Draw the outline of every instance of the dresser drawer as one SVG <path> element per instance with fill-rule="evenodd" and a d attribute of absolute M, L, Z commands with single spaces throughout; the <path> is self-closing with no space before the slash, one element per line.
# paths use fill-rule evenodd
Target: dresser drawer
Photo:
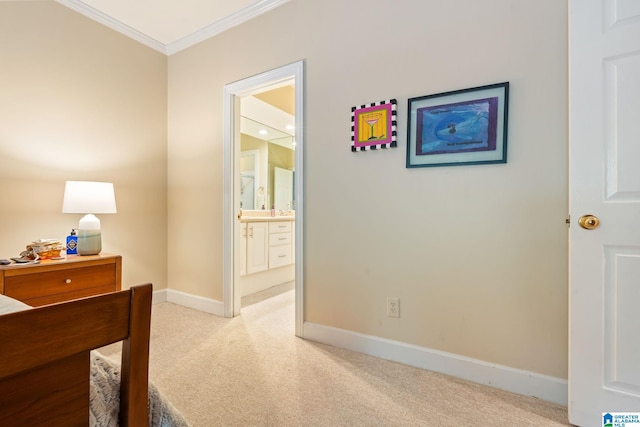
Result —
<path fill-rule="evenodd" d="M 34 306 L 69 300 L 102 293 L 116 291 L 116 271 L 115 264 L 102 264 L 104 265 L 83 266 L 44 272 L 36 272 L 29 274 L 22 274 L 5 277 L 4 284 L 4 294 Z"/>
<path fill-rule="evenodd" d="M 283 245 L 281 246 L 273 246 L 269 248 L 269 269 L 274 268 L 290 264 L 292 263 L 292 245 Z"/>
<path fill-rule="evenodd" d="M 292 240 L 292 237 L 290 232 L 285 232 L 287 233 L 270 233 L 269 238 L 269 246 L 275 246 L 280 245 L 291 244 Z"/>
<path fill-rule="evenodd" d="M 274 233 L 291 232 L 292 228 L 292 221 L 272 221 L 274 222 L 269 222 L 269 233 Z"/>

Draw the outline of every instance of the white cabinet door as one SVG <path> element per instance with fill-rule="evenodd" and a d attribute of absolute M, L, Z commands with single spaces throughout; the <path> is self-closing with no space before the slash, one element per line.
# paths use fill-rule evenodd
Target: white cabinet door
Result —
<path fill-rule="evenodd" d="M 239 273 L 242 276 L 247 274 L 247 223 L 240 223 L 240 234 L 241 232 L 239 255 L 240 264 Z"/>
<path fill-rule="evenodd" d="M 246 273 L 250 274 L 262 271 L 267 270 L 268 266 L 268 222 L 249 222 L 247 225 L 247 260 Z"/>
<path fill-rule="evenodd" d="M 603 414 L 618 412 L 640 412 L 640 225 L 640 54 L 640 0 L 570 0 L 570 211 L 571 215 L 570 242 L 569 420 L 573 424 L 585 427 L 604 425 Z M 599 218 L 599 226 L 594 218 L 581 227 L 577 220 L 588 213 Z"/>

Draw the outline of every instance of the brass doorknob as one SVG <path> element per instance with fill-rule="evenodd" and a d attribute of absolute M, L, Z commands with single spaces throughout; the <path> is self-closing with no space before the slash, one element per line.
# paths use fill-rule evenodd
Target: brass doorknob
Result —
<path fill-rule="evenodd" d="M 579 221 L 579 225 L 583 228 L 588 230 L 592 230 L 598 227 L 600 223 L 599 219 L 596 216 L 589 214 L 580 217 Z"/>

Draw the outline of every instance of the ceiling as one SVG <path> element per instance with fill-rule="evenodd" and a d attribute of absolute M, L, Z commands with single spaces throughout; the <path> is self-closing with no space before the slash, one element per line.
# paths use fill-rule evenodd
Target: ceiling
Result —
<path fill-rule="evenodd" d="M 70 8 L 167 55 L 174 53 L 218 34 L 283 4 L 290 0 L 55 0 Z"/>

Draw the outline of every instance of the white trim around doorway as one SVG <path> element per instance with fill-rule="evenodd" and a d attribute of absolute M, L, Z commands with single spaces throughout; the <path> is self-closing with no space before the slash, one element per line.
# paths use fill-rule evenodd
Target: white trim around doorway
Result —
<path fill-rule="evenodd" d="M 224 86 L 223 101 L 223 213 L 223 301 L 225 318 L 240 314 L 240 293 L 237 284 L 238 278 L 237 269 L 234 268 L 237 250 L 235 243 L 235 234 L 236 218 L 239 213 L 239 203 L 236 203 L 237 193 L 236 171 L 239 152 L 239 140 L 236 144 L 236 120 L 239 108 L 236 97 L 247 96 L 271 88 L 288 81 L 295 80 L 295 171 L 294 183 L 295 189 L 295 315 L 295 336 L 303 336 L 303 324 L 304 320 L 303 309 L 303 273 L 304 259 L 303 255 L 304 205 L 303 193 L 304 185 L 303 159 L 304 143 L 303 121 L 304 91 L 304 61 L 297 62 L 268 71 Z"/>

